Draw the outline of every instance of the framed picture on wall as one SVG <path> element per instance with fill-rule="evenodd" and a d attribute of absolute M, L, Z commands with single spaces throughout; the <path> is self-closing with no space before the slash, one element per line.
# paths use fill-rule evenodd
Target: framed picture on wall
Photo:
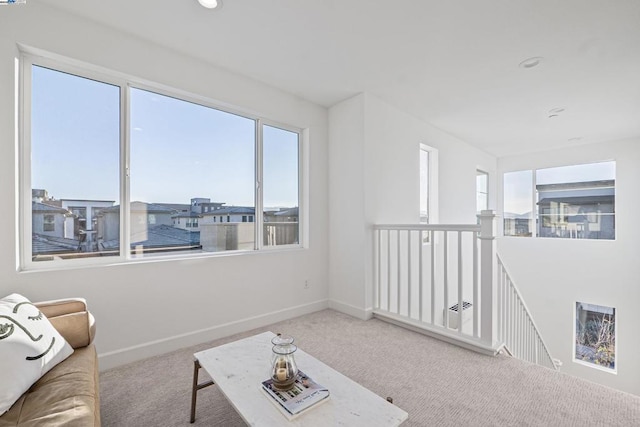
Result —
<path fill-rule="evenodd" d="M 616 308 L 580 302 L 575 302 L 574 350 L 574 362 L 610 372 L 616 373 Z"/>

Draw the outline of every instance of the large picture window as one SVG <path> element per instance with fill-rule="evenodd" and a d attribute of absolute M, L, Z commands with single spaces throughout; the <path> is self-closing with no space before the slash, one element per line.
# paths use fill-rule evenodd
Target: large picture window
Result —
<path fill-rule="evenodd" d="M 139 85 L 134 81 L 81 69 L 45 59 L 24 56 L 22 98 L 25 130 L 21 148 L 22 265 L 35 268 L 56 263 L 98 262 L 103 257 L 128 259 L 164 255 L 179 255 L 251 250 L 300 245 L 300 130 L 267 122 L 262 118 L 221 109 L 204 100 Z"/>
<path fill-rule="evenodd" d="M 615 161 L 597 163 L 504 173 L 504 236 L 512 236 L 609 240 L 615 239 Z"/>

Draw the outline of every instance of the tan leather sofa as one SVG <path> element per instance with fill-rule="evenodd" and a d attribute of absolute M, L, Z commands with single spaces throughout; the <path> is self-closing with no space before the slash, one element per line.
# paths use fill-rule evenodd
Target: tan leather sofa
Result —
<path fill-rule="evenodd" d="M 95 334 L 95 320 L 87 308 L 86 301 L 78 298 L 34 303 L 75 350 L 72 355 L 52 369 L 31 387 L 0 419 L 0 427 L 29 426 L 100 426 L 98 367 L 97 355 L 93 341 Z"/>

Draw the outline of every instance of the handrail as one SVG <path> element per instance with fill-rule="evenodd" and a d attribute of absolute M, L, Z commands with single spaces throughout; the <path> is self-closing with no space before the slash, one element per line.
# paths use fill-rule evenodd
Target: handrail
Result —
<path fill-rule="evenodd" d="M 372 224 L 373 236 L 373 313 L 386 318 L 401 319 L 430 333 L 435 333 L 446 338 L 450 335 L 457 336 L 460 341 L 472 342 L 483 351 L 490 347 L 497 353 L 495 336 L 493 329 L 493 273 L 495 269 L 494 220 L 495 216 L 492 211 L 485 211 L 479 216 L 481 224 Z"/>
<path fill-rule="evenodd" d="M 524 311 L 526 318 L 535 334 L 535 338 L 540 344 L 542 350 L 547 357 L 548 364 L 541 363 L 537 359 L 537 350 L 534 354 L 533 360 L 528 360 L 534 363 L 548 365 L 553 369 L 558 370 L 560 366 L 551 355 L 547 346 L 534 320 L 532 315 L 521 294 L 511 277 L 499 254 L 496 253 L 499 270 L 499 274 L 504 272 L 506 285 L 516 295 L 517 302 Z M 507 312 L 499 303 L 498 308 L 501 311 L 498 317 L 499 329 L 505 335 L 504 332 L 509 321 L 513 322 L 513 319 L 507 319 Z M 501 337 L 507 350 L 511 355 L 525 359 L 530 359 L 522 354 L 518 355 L 516 349 L 511 347 L 517 347 L 517 344 L 512 345 L 506 342 L 507 340 L 505 336 Z M 505 297 L 499 293 L 498 298 Z M 504 283 L 499 279 L 499 285 Z M 502 292 L 499 288 L 498 292 Z M 521 339 L 519 335 L 517 339 Z M 523 326 L 522 321 L 520 326 Z"/>
<path fill-rule="evenodd" d="M 423 230 L 428 231 L 432 230 L 437 231 L 452 231 L 454 232 L 459 231 L 470 232 L 468 231 L 481 232 L 481 226 L 476 224 L 376 224 L 371 227 L 375 230 Z"/>

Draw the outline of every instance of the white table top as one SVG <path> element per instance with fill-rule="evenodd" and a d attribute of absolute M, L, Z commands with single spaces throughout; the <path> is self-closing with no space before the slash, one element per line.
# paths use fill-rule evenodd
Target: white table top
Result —
<path fill-rule="evenodd" d="M 261 334 L 199 352 L 194 355 L 201 365 L 209 374 L 222 392 L 249 426 L 303 426 L 308 427 L 347 426 L 351 427 L 398 426 L 409 417 L 406 412 L 314 358 L 300 349 L 296 351 L 295 356 L 298 367 L 318 383 L 328 388 L 330 392 L 330 399 L 309 410 L 290 422 L 276 407 L 261 390 L 261 382 L 269 377 L 271 358 L 271 339 L 276 335 L 271 332 L 266 332 Z"/>

